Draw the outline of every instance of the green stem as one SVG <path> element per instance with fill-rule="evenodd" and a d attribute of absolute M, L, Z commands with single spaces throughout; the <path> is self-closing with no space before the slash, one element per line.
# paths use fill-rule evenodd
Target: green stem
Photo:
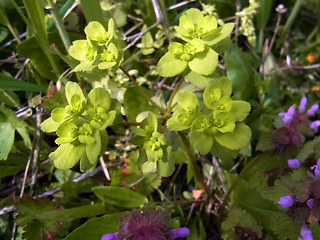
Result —
<path fill-rule="evenodd" d="M 171 114 L 171 108 L 173 99 L 178 90 L 183 82 L 184 81 L 184 77 L 181 77 L 181 78 L 175 87 L 171 95 L 167 105 L 167 113 L 170 114 Z"/>
<path fill-rule="evenodd" d="M 280 39 L 281 43 L 284 39 L 284 38 L 292 24 L 297 15 L 298 14 L 301 7 L 304 1 L 305 0 L 297 0 L 295 3 L 295 4 L 285 25 L 281 33 Z"/>
<path fill-rule="evenodd" d="M 68 34 L 63 24 L 61 17 L 60 17 L 55 4 L 54 4 L 52 0 L 47 0 L 48 4 L 51 8 L 51 9 L 53 16 L 54 22 L 55 20 L 56 26 L 57 28 L 63 43 L 66 50 L 68 53 L 68 50 L 71 44 Z"/>
<path fill-rule="evenodd" d="M 125 60 L 123 61 L 122 65 L 125 66 L 126 66 L 126 64 L 137 57 L 142 53 L 142 49 L 139 49 L 138 51 L 133 54 Z"/>
<path fill-rule="evenodd" d="M 209 198 L 209 192 L 207 188 L 203 178 L 201 174 L 200 170 L 192 153 L 190 143 L 186 137 L 183 132 L 178 131 L 178 133 L 185 147 L 185 149 L 189 159 L 190 160 L 194 170 L 196 177 L 196 178 L 201 185 L 203 189 L 206 193 Z"/>
<path fill-rule="evenodd" d="M 68 10 L 71 7 L 75 0 L 68 0 L 61 8 L 58 13 L 60 14 L 58 15 L 62 18 Z M 52 30 L 53 29 L 55 25 L 55 21 L 51 21 L 47 26 L 47 30 L 48 32 Z"/>
<path fill-rule="evenodd" d="M 11 24 L 12 23 L 8 23 L 7 26 L 9 30 L 19 44 L 21 43 L 21 41 L 18 34 L 17 33 Z"/>
<path fill-rule="evenodd" d="M 150 98 L 140 85 L 138 85 L 134 78 L 124 69 L 125 68 L 121 66 L 119 67 L 123 72 L 126 76 L 127 76 L 137 89 L 140 93 L 143 96 L 154 106 L 158 109 L 165 115 L 168 113 L 161 107 Z"/>

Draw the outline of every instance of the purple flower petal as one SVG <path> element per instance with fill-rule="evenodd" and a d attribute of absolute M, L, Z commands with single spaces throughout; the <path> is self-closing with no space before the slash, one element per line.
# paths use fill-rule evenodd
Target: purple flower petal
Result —
<path fill-rule="evenodd" d="M 307 202 L 307 206 L 310 208 L 312 208 L 314 200 L 315 199 L 309 199 Z"/>
<path fill-rule="evenodd" d="M 314 172 L 314 173 L 316 177 L 316 179 L 320 180 L 320 159 L 318 159 L 317 164 L 310 168 L 315 171 Z"/>
<path fill-rule="evenodd" d="M 309 230 L 306 224 L 303 224 L 301 230 L 301 232 L 302 240 L 313 240 L 312 232 Z"/>
<path fill-rule="evenodd" d="M 320 120 L 317 120 L 310 123 L 310 128 L 314 130 L 315 133 L 317 133 L 320 125 Z"/>
<path fill-rule="evenodd" d="M 285 197 L 281 197 L 279 202 L 277 203 L 280 204 L 283 208 L 287 208 L 293 205 L 294 201 L 294 199 L 290 196 L 283 196 Z"/>
<path fill-rule="evenodd" d="M 300 102 L 299 108 L 299 112 L 302 113 L 305 111 L 307 102 L 307 98 L 305 97 L 303 97 Z"/>
<path fill-rule="evenodd" d="M 282 116 L 282 121 L 287 124 L 289 124 L 292 120 L 295 113 L 295 109 L 294 106 L 291 106 L 288 110 L 288 112 L 282 112 L 278 114 L 281 118 Z"/>
<path fill-rule="evenodd" d="M 300 161 L 297 159 L 289 159 L 288 162 L 289 167 L 292 168 L 299 168 L 300 166 Z"/>
<path fill-rule="evenodd" d="M 181 237 L 187 237 L 185 236 L 189 235 L 190 232 L 188 228 L 181 228 L 177 229 L 173 229 L 169 231 L 169 234 L 170 238 L 175 239 Z"/>
<path fill-rule="evenodd" d="M 316 112 L 319 108 L 319 105 L 317 104 L 312 105 L 308 110 L 307 113 L 308 116 L 314 116 Z"/>
<path fill-rule="evenodd" d="M 108 234 L 107 234 L 103 236 L 102 236 L 101 240 L 122 240 L 117 232 L 116 233 Z"/>

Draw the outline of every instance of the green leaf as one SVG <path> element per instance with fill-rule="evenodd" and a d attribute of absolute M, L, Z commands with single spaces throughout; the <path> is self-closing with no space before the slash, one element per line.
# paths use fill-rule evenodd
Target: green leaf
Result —
<path fill-rule="evenodd" d="M 102 217 L 95 218 L 88 221 L 70 233 L 65 239 L 66 240 L 86 240 L 101 239 L 103 235 L 105 235 L 109 233 L 113 233 L 117 232 L 119 224 L 118 220 L 120 216 L 124 214 L 125 213 L 117 213 L 115 214 L 102 216 Z"/>
<path fill-rule="evenodd" d="M 155 114 L 151 112 L 149 112 L 147 120 L 148 124 L 148 126 L 152 129 L 154 130 L 152 131 L 157 131 L 158 127 L 158 121 Z"/>
<path fill-rule="evenodd" d="M 118 207 L 133 208 L 139 208 L 141 207 L 148 202 L 148 199 L 144 196 L 139 193 L 132 191 L 132 190 L 120 187 L 112 186 L 98 186 L 100 187 L 96 187 L 92 188 L 92 190 L 97 197 L 104 202 Z"/>
<path fill-rule="evenodd" d="M 54 162 L 55 167 L 60 168 L 58 169 L 66 170 L 72 168 L 80 159 L 85 151 L 85 145 L 81 144 L 77 146 L 73 144 L 69 143 L 64 143 L 66 144 L 61 144 L 55 151 L 49 154 L 49 156 Z"/>
<path fill-rule="evenodd" d="M 207 86 L 212 80 L 212 79 L 211 75 L 205 76 L 202 75 L 192 71 L 188 69 L 181 74 L 184 75 L 185 79 L 186 79 L 192 83 L 194 85 L 200 88 L 203 88 Z"/>
<path fill-rule="evenodd" d="M 80 0 L 80 3 L 81 9 L 83 12 L 88 23 L 92 21 L 96 21 L 100 22 L 103 26 L 107 26 L 107 22 L 102 10 L 100 1 L 98 0 Z"/>
<path fill-rule="evenodd" d="M 177 75 L 185 70 L 188 64 L 186 61 L 183 61 L 177 58 L 172 54 L 169 52 L 167 52 L 159 61 L 157 65 L 157 70 L 159 74 L 160 75 L 164 77 L 172 77 L 176 75 Z"/>
<path fill-rule="evenodd" d="M 30 149 L 32 148 L 32 145 L 29 133 L 26 127 L 17 127 L 16 129 L 22 138 L 24 142 L 24 143 L 26 146 L 27 147 Z"/>
<path fill-rule="evenodd" d="M 0 160 L 6 160 L 14 142 L 14 133 L 15 131 L 11 124 L 8 122 L 0 122 L 0 147 L 1 145 L 0 152 Z"/>
<path fill-rule="evenodd" d="M 218 133 L 215 137 L 215 138 L 219 144 L 232 150 L 235 150 L 240 149 L 250 143 L 251 134 L 251 130 L 248 126 L 243 123 L 237 123 L 235 128 L 233 132 L 231 133 Z"/>
<path fill-rule="evenodd" d="M 6 39 L 9 34 L 9 32 L 7 28 L 3 27 L 0 26 L 0 43 Z M 0 11 L 0 16 L 1 14 L 1 9 Z M 0 17 L 1 18 L 1 15 Z M 1 20 L 0 21 L 1 23 Z"/>
<path fill-rule="evenodd" d="M 257 19 L 257 26 L 258 30 L 264 30 L 265 27 L 268 21 L 271 10 L 271 8 L 273 4 L 273 0 L 258 0 L 258 2 L 260 5 L 259 10 L 256 15 Z"/>
<path fill-rule="evenodd" d="M 274 150 L 275 148 L 275 142 L 273 140 L 273 136 L 272 132 L 262 132 L 258 140 L 257 147 L 256 145 L 256 150 L 266 151 L 270 150 Z"/>
<path fill-rule="evenodd" d="M 8 17 L 8 16 L 3 6 L 2 7 L 0 3 L 0 24 L 7 25 L 10 23 Z"/>
<path fill-rule="evenodd" d="M 95 166 L 97 164 L 99 153 L 100 155 L 101 149 L 101 140 L 100 136 L 99 131 L 95 131 L 93 135 L 93 137 L 95 141 L 94 143 L 86 145 L 86 154 L 91 165 Z"/>
<path fill-rule="evenodd" d="M 230 112 L 235 116 L 237 121 L 243 121 L 248 115 L 251 108 L 250 104 L 248 102 L 242 101 L 232 101 L 232 107 Z"/>
<path fill-rule="evenodd" d="M 74 95 L 78 95 L 79 97 L 80 102 L 83 102 L 85 99 L 83 92 L 79 85 L 75 82 L 68 81 L 65 87 L 65 89 L 66 97 L 69 104 L 72 105 L 72 98 Z"/>
<path fill-rule="evenodd" d="M 230 45 L 232 46 L 225 52 L 225 63 L 228 77 L 232 82 L 234 96 L 241 99 L 249 99 L 253 95 L 254 91 L 254 77 L 253 70 L 249 67 L 254 65 L 251 60 L 248 55 L 249 54 L 244 53 L 241 49 L 234 45 Z"/>
<path fill-rule="evenodd" d="M 193 59 L 189 62 L 188 61 L 188 65 L 192 71 L 202 75 L 208 75 L 212 73 L 215 69 L 218 63 L 218 54 L 210 48 L 207 48 L 206 51 L 204 51 L 200 53 L 195 54 Z"/>
<path fill-rule="evenodd" d="M 45 92 L 47 91 L 47 87 L 46 86 L 42 86 L 31 83 L 26 82 L 19 80 L 7 75 L 0 73 L 0 89 L 4 90 L 15 91 L 21 91 L 40 92 Z"/>
<path fill-rule="evenodd" d="M 109 40 L 110 34 L 108 34 L 102 24 L 96 21 L 91 21 L 85 28 L 84 30 L 87 36 L 90 40 L 97 41 L 98 43 L 98 45 L 103 45 Z"/>
<path fill-rule="evenodd" d="M 268 228 L 274 222 L 273 215 L 278 212 L 278 210 L 274 203 L 261 197 L 259 192 L 251 188 L 247 182 L 243 180 L 240 180 L 232 192 L 230 196 L 231 205 L 240 207 L 245 210 L 255 218 L 260 220 L 264 228 Z M 236 175 L 225 174 L 228 184 L 235 180 Z"/>
<path fill-rule="evenodd" d="M 167 177 L 171 176 L 175 169 L 175 166 L 173 160 L 171 158 L 165 157 L 168 159 L 164 160 L 164 159 L 157 161 L 157 171 L 161 177 Z M 167 152 L 166 156 L 170 156 L 171 155 L 171 151 L 172 147 L 170 146 L 164 151 L 168 151 Z"/>
<path fill-rule="evenodd" d="M 248 228 L 255 232 L 260 239 L 262 236 L 262 232 L 263 228 L 255 218 L 244 210 L 240 208 L 235 207 L 234 206 L 228 214 L 228 217 L 226 218 L 222 224 L 222 229 L 223 233 L 222 235 L 223 239 L 228 240 L 232 240 L 237 238 L 237 236 L 235 233 L 235 227 L 241 227 Z"/>
<path fill-rule="evenodd" d="M 79 61 L 89 61 L 90 59 L 89 60 L 87 56 L 88 52 L 88 48 L 93 47 L 89 44 L 88 40 L 75 40 L 77 41 L 73 41 L 71 47 L 70 45 L 68 52 L 69 50 L 69 55 L 75 59 Z"/>
<path fill-rule="evenodd" d="M 212 146 L 214 140 L 212 136 L 207 134 L 204 132 L 197 131 L 196 127 L 193 125 L 192 125 L 190 133 L 190 142 L 192 145 L 194 147 L 198 150 L 200 154 L 207 154 L 210 150 Z"/>
<path fill-rule="evenodd" d="M 100 87 L 99 88 L 95 88 L 89 92 L 91 93 L 88 94 L 88 98 L 92 106 L 97 107 L 99 106 L 105 109 L 106 111 L 109 110 L 111 104 L 111 100 L 109 92 L 105 89 Z"/>
<path fill-rule="evenodd" d="M 287 214 L 282 212 L 279 212 L 272 215 L 272 220 L 270 226 L 270 227 L 274 233 L 278 236 L 278 239 L 284 239 L 297 240 L 300 235 L 301 224 L 298 223 L 293 221 L 292 220 Z"/>
<path fill-rule="evenodd" d="M 158 114 L 158 110 L 157 110 L 152 106 L 149 103 L 139 92 L 134 86 L 128 87 L 124 95 L 124 109 L 127 117 L 130 122 L 136 122 L 136 117 L 142 112 L 147 111 L 151 111 Z M 152 94 L 147 90 L 143 88 L 143 89 L 149 97 L 152 97 Z"/>
<path fill-rule="evenodd" d="M 296 158 L 300 160 L 300 161 L 304 161 L 305 160 L 315 152 L 315 148 L 317 148 L 319 144 L 320 140 L 320 137 L 315 137 L 314 139 L 305 143 L 300 149 L 298 153 Z"/>
<path fill-rule="evenodd" d="M 230 80 L 226 77 L 219 77 L 221 78 L 216 78 L 212 80 L 212 82 L 208 85 L 204 91 L 203 95 L 203 99 L 206 106 L 211 109 L 214 109 L 217 101 L 218 102 L 223 97 L 228 97 L 231 95 L 232 91 L 232 85 Z"/>
<path fill-rule="evenodd" d="M 215 44 L 224 39 L 230 35 L 234 28 L 234 23 L 227 23 L 223 25 L 217 28 L 217 29 L 206 35 L 202 38 L 203 41 L 210 46 L 214 45 Z"/>
<path fill-rule="evenodd" d="M 49 132 L 48 133 L 57 131 L 58 127 L 62 124 L 60 123 L 59 123 L 53 120 L 51 116 L 50 118 L 49 118 L 42 122 L 40 126 L 41 126 L 41 130 L 45 132 Z"/>
<path fill-rule="evenodd" d="M 15 107 L 20 108 L 23 106 L 20 104 L 20 100 L 17 94 L 16 95 L 13 91 L 9 91 L 0 89 L 0 102 L 1 102 L 10 107 Z"/>

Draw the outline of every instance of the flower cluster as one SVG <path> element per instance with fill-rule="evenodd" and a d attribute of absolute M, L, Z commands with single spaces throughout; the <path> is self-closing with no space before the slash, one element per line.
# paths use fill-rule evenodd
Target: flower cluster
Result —
<path fill-rule="evenodd" d="M 200 113 L 200 106 L 197 97 L 194 93 L 187 91 L 180 91 L 177 95 L 177 104 L 174 108 L 172 117 L 168 120 L 167 125 L 168 129 L 174 131 L 190 130 L 190 140 L 192 145 L 202 154 L 206 154 L 211 151 L 213 145 L 219 144 L 229 149 L 234 150 L 240 149 L 248 144 L 251 136 L 251 131 L 249 127 L 242 122 L 247 116 L 250 110 L 250 104 L 244 101 L 236 100 L 231 100 L 232 86 L 231 81 L 225 77 L 221 77 L 213 80 L 204 91 L 203 98 L 206 108 Z"/>
<path fill-rule="evenodd" d="M 278 113 L 282 121 L 277 124 L 277 128 L 273 136 L 273 140 L 275 141 L 277 148 L 281 148 L 280 149 L 292 146 L 296 146 L 297 147 L 301 146 L 304 140 L 304 135 L 312 130 L 311 132 L 317 133 L 320 125 L 320 120 L 310 121 L 308 117 L 314 117 L 316 112 L 319 108 L 319 104 L 313 104 L 310 108 L 306 110 L 307 98 L 303 97 L 301 100 L 297 110 L 296 110 L 295 106 L 291 106 L 288 110 L 288 112 L 284 112 Z"/>
<path fill-rule="evenodd" d="M 310 168 L 314 171 L 314 175 L 309 174 L 309 177 L 294 182 L 293 187 L 293 194 L 281 197 L 278 203 L 283 208 L 292 208 L 293 216 L 294 219 L 299 222 L 313 221 L 317 222 L 320 218 L 320 188 L 319 190 L 320 182 L 320 159 L 318 159 L 317 164 Z M 301 234 L 302 238 L 297 239 L 299 240 L 313 240 L 312 234 L 305 223 L 302 223 Z M 290 168 L 299 168 L 301 164 L 298 159 L 289 159 L 288 164 Z M 311 221 L 310 216 L 312 216 Z"/>
<path fill-rule="evenodd" d="M 203 87 L 199 80 L 199 76 L 204 75 L 206 76 L 213 73 L 218 63 L 218 53 L 212 49 L 213 45 L 226 38 L 232 31 L 234 27 L 234 23 L 229 23 L 218 27 L 217 21 L 215 17 L 211 15 L 204 16 L 200 10 L 193 8 L 183 13 L 179 20 L 179 25 L 175 27 L 175 28 L 181 39 L 185 41 L 185 43 L 174 42 L 169 45 L 169 50 L 160 60 L 157 66 L 157 70 L 160 75 L 166 77 L 171 77 L 180 74 L 184 75 L 190 81 L 194 84 L 200 87 Z"/>
<path fill-rule="evenodd" d="M 120 224 L 117 233 L 113 233 L 102 236 L 101 240 L 160 240 L 175 239 L 181 237 L 186 237 L 189 233 L 189 229 L 187 228 L 172 229 L 171 225 L 167 222 L 161 212 L 157 210 L 148 210 L 140 213 L 136 210 L 132 211 L 132 212 L 120 217 L 119 220 Z"/>
<path fill-rule="evenodd" d="M 139 166 L 143 172 L 150 172 L 157 168 L 157 172 L 162 176 L 167 176 L 171 175 L 174 170 L 174 164 L 172 160 L 168 158 L 171 150 L 171 146 L 168 146 L 168 142 L 164 135 L 159 132 L 161 126 L 158 125 L 158 121 L 155 114 L 149 111 L 148 117 L 142 121 L 139 128 L 137 127 L 131 129 L 137 136 L 133 139 L 133 143 L 139 145 L 143 145 L 139 152 Z"/>
<path fill-rule="evenodd" d="M 46 132 L 57 132 L 58 138 L 54 141 L 60 146 L 48 156 L 53 160 L 56 167 L 62 169 L 68 169 L 72 167 L 81 159 L 80 166 L 82 171 L 86 171 L 95 167 L 99 156 L 103 147 L 108 143 L 108 135 L 105 128 L 112 125 L 120 108 L 116 100 L 111 99 L 108 91 L 103 88 L 95 88 L 85 97 L 79 85 L 73 82 L 68 82 L 65 87 L 66 97 L 69 104 L 63 108 L 55 108 L 52 112 L 50 118 L 44 121 L 41 125 L 41 129 Z"/>
<path fill-rule="evenodd" d="M 245 36 L 248 38 L 248 42 L 253 45 L 255 45 L 256 38 L 254 25 L 253 22 L 254 17 L 257 12 L 257 10 L 260 6 L 261 5 L 254 0 L 249 0 L 249 6 L 245 8 L 240 12 L 237 12 L 236 15 L 240 17 L 241 24 L 239 28 L 240 32 Z"/>
<path fill-rule="evenodd" d="M 74 41 L 72 46 L 70 46 L 69 51 L 70 56 L 81 62 L 74 69 L 74 71 L 90 71 L 97 67 L 101 70 L 111 68 L 115 71 L 118 67 L 123 59 L 123 53 L 121 40 L 120 40 L 115 31 L 113 19 L 110 19 L 108 25 L 108 30 L 107 32 L 101 23 L 94 21 L 90 22 L 84 30 L 86 34 L 87 38 L 86 40 L 78 40 Z"/>

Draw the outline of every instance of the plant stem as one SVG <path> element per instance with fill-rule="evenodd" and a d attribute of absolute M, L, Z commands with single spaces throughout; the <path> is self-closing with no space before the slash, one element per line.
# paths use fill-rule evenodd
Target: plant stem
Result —
<path fill-rule="evenodd" d="M 182 132 L 178 131 L 178 133 L 185 147 L 186 152 L 190 160 L 195 172 L 196 178 L 200 183 L 203 189 L 206 193 L 209 198 L 209 192 L 207 188 L 203 178 L 201 174 L 200 170 L 196 162 L 196 160 L 193 155 L 191 151 L 191 148 L 190 143 L 186 137 Z"/>
<path fill-rule="evenodd" d="M 181 77 L 181 78 L 175 87 L 171 95 L 167 105 L 167 113 L 170 114 L 171 114 L 171 108 L 173 99 L 178 90 L 183 82 L 184 81 L 184 77 Z"/>
<path fill-rule="evenodd" d="M 19 44 L 21 43 L 21 41 L 18 34 L 17 33 L 11 24 L 12 23 L 8 23 L 7 26 L 9 30 Z"/>
<path fill-rule="evenodd" d="M 153 105 L 158 109 L 165 115 L 168 113 L 161 107 L 150 98 L 140 85 L 138 85 L 134 78 L 124 69 L 125 68 L 121 66 L 119 67 L 123 72 L 126 76 L 127 76 L 137 89 L 140 93 L 143 96 Z"/>
<path fill-rule="evenodd" d="M 118 123 L 118 125 L 125 126 L 138 126 L 141 124 L 138 122 L 128 122 L 125 121 Z"/>
<path fill-rule="evenodd" d="M 52 0 L 47 0 L 48 4 L 51 8 L 51 9 L 56 26 L 65 48 L 67 52 L 71 44 L 68 34 L 64 26 L 61 18 L 57 10 L 55 5 Z"/>

